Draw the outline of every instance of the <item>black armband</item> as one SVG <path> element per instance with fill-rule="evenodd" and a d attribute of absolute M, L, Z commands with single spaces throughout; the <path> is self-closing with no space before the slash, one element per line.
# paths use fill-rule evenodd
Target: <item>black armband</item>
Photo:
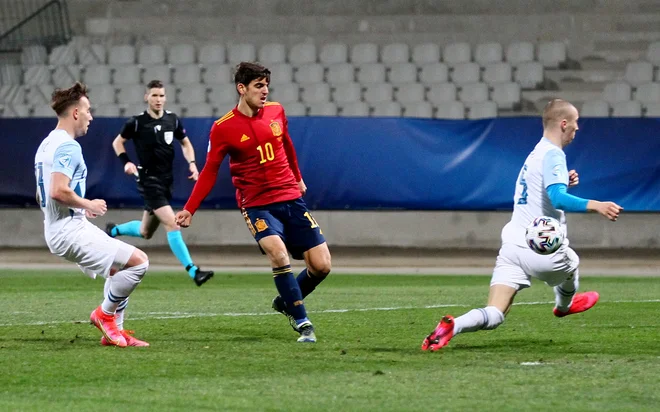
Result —
<path fill-rule="evenodd" d="M 125 165 L 131 161 L 129 157 L 126 152 L 123 152 L 118 155 L 118 158 L 122 161 L 123 165 Z"/>

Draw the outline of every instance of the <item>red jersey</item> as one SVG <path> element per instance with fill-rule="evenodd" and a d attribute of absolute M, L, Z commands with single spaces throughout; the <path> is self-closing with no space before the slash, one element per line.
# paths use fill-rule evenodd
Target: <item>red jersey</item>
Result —
<path fill-rule="evenodd" d="M 267 102 L 255 117 L 250 117 L 241 113 L 235 108 L 216 121 L 211 128 L 207 159 L 184 209 L 194 214 L 213 187 L 216 181 L 218 170 L 224 158 L 228 154 L 230 158 L 229 163 L 232 181 L 236 189 L 236 197 L 239 208 L 259 206 L 296 199 L 302 195 L 298 185 L 301 178 L 294 147 L 288 132 L 288 123 L 282 106 L 276 102 Z"/>

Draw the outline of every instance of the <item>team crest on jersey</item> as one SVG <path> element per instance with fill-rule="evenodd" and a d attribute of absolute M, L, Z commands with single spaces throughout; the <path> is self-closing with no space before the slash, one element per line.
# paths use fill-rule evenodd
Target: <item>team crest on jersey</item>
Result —
<path fill-rule="evenodd" d="M 270 127 L 274 136 L 277 137 L 282 135 L 282 129 L 279 123 L 278 122 L 273 120 L 270 124 Z"/>
<path fill-rule="evenodd" d="M 173 132 L 171 131 L 167 131 L 165 132 L 164 133 L 164 139 L 165 141 L 168 145 L 172 143 L 173 139 Z"/>
<path fill-rule="evenodd" d="M 257 219 L 254 225 L 259 233 L 267 229 L 269 227 L 264 219 Z"/>

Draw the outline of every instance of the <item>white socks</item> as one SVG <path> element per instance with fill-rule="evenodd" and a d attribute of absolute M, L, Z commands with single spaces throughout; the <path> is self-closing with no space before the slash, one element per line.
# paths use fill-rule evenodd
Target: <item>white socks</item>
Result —
<path fill-rule="evenodd" d="M 504 320 L 504 314 L 495 307 L 493 306 L 488 306 L 484 308 L 473 309 L 460 317 L 454 319 L 454 335 L 464 332 L 473 332 L 479 330 L 486 329 L 488 330 L 497 328 Z"/>
<path fill-rule="evenodd" d="M 576 269 L 574 276 L 553 288 L 555 295 L 555 306 L 559 312 L 567 312 L 570 308 L 572 301 L 573 297 L 578 289 L 579 285 L 579 273 Z"/>
<path fill-rule="evenodd" d="M 115 314 L 120 304 L 124 302 L 133 291 L 140 283 L 150 263 L 148 262 L 122 270 L 107 279 L 104 289 L 104 299 L 101 305 L 103 311 L 107 314 Z"/>

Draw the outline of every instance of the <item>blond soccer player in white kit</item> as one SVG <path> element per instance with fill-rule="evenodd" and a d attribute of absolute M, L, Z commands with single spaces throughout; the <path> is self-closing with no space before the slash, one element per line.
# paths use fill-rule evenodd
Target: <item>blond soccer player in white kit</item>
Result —
<path fill-rule="evenodd" d="M 149 346 L 149 344 L 135 338 L 117 325 L 123 323 L 123 311 L 117 316 L 118 308 L 125 308 L 129 296 L 141 281 L 149 265 L 147 254 L 135 247 L 110 237 L 86 219 L 105 215 L 107 208 L 106 203 L 103 199 L 85 200 L 87 169 L 79 143 L 75 139 L 86 134 L 92 118 L 86 86 L 79 82 L 68 89 L 58 89 L 53 93 L 51 106 L 58 116 L 58 125 L 41 143 L 35 156 L 35 172 L 37 187 L 37 200 L 44 214 L 44 230 L 46 243 L 52 253 L 77 264 L 83 272 L 93 278 L 99 275 L 106 279 L 103 303 L 90 314 L 90 321 L 103 333 L 101 344 L 123 347 L 130 346 Z"/>
<path fill-rule="evenodd" d="M 579 184 L 579 176 L 575 170 L 568 171 L 563 148 L 572 142 L 578 129 L 578 111 L 571 103 L 556 98 L 547 104 L 543 113 L 543 137 L 527 158 L 519 174 L 514 195 L 514 208 L 511 220 L 501 232 L 502 243 L 492 276 L 487 307 L 474 309 L 455 319 L 450 315 L 444 316 L 433 332 L 424 339 L 421 349 L 435 351 L 445 346 L 456 334 L 486 329 L 494 329 L 499 326 L 510 309 L 517 292 L 531 285 L 531 277 L 538 278 L 553 287 L 556 299 L 553 314 L 559 317 L 586 311 L 597 303 L 599 296 L 597 292 L 576 293 L 579 284 L 578 255 L 570 248 L 567 237 L 557 252 L 549 255 L 538 255 L 525 244 L 525 228 L 538 216 L 551 216 L 560 221 L 566 234 L 565 211 L 577 212 L 594 211 L 615 222 L 622 208 L 613 202 L 603 202 L 578 198 L 567 193 L 566 189 Z"/>

